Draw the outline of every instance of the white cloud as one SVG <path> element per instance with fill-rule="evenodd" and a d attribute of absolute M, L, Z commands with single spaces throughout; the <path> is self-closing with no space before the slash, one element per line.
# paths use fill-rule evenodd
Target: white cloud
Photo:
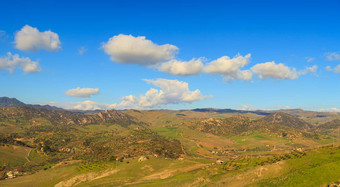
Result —
<path fill-rule="evenodd" d="M 257 109 L 255 107 L 249 104 L 242 104 L 243 108 L 242 106 L 241 110 L 245 110 L 249 111 Z"/>
<path fill-rule="evenodd" d="M 148 109 L 156 107 L 163 105 L 171 104 L 190 103 L 201 100 L 207 98 L 207 96 L 203 96 L 199 90 L 191 91 L 189 90 L 188 83 L 176 80 L 158 79 L 156 80 L 143 80 L 154 85 L 162 89 L 159 90 L 152 88 L 147 91 L 144 95 L 136 96 L 132 95 L 126 96 L 120 98 L 121 102 L 120 103 L 110 104 L 99 103 L 91 101 L 75 102 L 56 103 L 54 102 L 46 103 L 50 105 L 67 109 L 85 110 L 108 109 Z"/>
<path fill-rule="evenodd" d="M 97 88 L 82 88 L 78 87 L 74 89 L 71 89 L 65 92 L 65 96 L 66 95 L 74 97 L 91 97 L 89 96 L 99 94 L 99 89 Z"/>
<path fill-rule="evenodd" d="M 339 73 L 340 75 L 340 64 L 336 66 L 333 71 L 336 73 Z"/>
<path fill-rule="evenodd" d="M 144 80 L 148 83 L 150 83 L 162 89 L 159 90 L 152 88 L 145 93 L 145 94 L 138 97 L 132 95 L 126 96 L 121 98 L 121 103 L 112 105 L 115 108 L 123 109 L 132 108 L 137 109 L 150 108 L 155 107 L 161 105 L 173 104 L 184 103 L 190 103 L 201 100 L 207 98 L 201 94 L 200 90 L 190 91 L 188 87 L 188 83 L 176 80 L 158 79 L 156 80 Z"/>
<path fill-rule="evenodd" d="M 10 72 L 11 74 L 13 73 L 15 69 L 20 69 L 26 73 L 36 73 L 41 72 L 41 68 L 38 62 L 34 61 L 27 57 L 19 57 L 18 53 L 13 55 L 12 53 L 8 52 L 6 57 L 2 58 L 0 58 L 0 70 L 6 70 Z"/>
<path fill-rule="evenodd" d="M 81 102 L 70 102 L 58 103 L 54 102 L 46 103 L 41 103 L 43 104 L 47 104 L 53 106 L 70 110 L 97 110 L 112 109 L 109 104 L 99 103 L 88 100 Z"/>
<path fill-rule="evenodd" d="M 316 73 L 316 72 L 318 68 L 318 66 L 316 65 L 312 65 L 314 66 L 308 67 L 304 70 L 299 72 L 298 74 L 300 75 L 304 75 L 308 73 Z"/>
<path fill-rule="evenodd" d="M 25 25 L 22 29 L 15 34 L 15 40 L 16 48 L 23 51 L 33 51 L 35 52 L 41 50 L 41 49 L 49 51 L 55 51 L 60 49 L 61 47 L 61 42 L 60 42 L 58 34 L 55 33 L 51 31 L 47 31 L 41 32 L 36 28 L 34 28 L 28 25 Z"/>
<path fill-rule="evenodd" d="M 111 38 L 110 38 L 108 42 L 103 44 L 102 46 L 105 52 L 109 55 L 111 55 L 111 60 L 123 64 L 137 64 L 141 65 L 148 66 L 152 65 L 172 59 L 179 49 L 176 46 L 168 44 L 160 45 L 154 43 L 150 40 L 145 39 L 145 36 L 140 36 L 136 37 L 129 35 L 120 34 Z"/>
<path fill-rule="evenodd" d="M 158 70 L 163 72 L 175 75 L 192 75 L 199 74 L 202 70 L 203 67 L 202 58 L 198 58 L 200 59 L 193 59 L 189 61 L 179 61 L 174 59 L 169 61 L 169 62 L 162 63 L 158 68 Z"/>
<path fill-rule="evenodd" d="M 88 49 L 84 46 L 81 46 L 78 51 L 79 56 L 80 55 L 83 55 L 87 50 Z"/>
<path fill-rule="evenodd" d="M 311 57 L 307 57 L 305 58 L 307 62 L 311 62 L 315 60 L 315 58 Z"/>
<path fill-rule="evenodd" d="M 317 71 L 318 67 L 317 65 L 312 65 L 314 66 L 308 67 L 307 66 L 306 71 L 309 72 L 315 73 Z"/>
<path fill-rule="evenodd" d="M 324 68 L 328 71 L 332 71 L 336 73 L 339 73 L 340 75 L 340 64 L 338 65 L 333 68 L 330 67 L 332 66 L 326 66 L 326 68 Z"/>
<path fill-rule="evenodd" d="M 336 52 L 328 52 L 330 53 L 326 53 L 325 55 L 327 59 L 327 60 L 332 61 L 340 60 L 340 54 Z"/>
<path fill-rule="evenodd" d="M 241 70 L 244 66 L 248 64 L 250 60 L 251 54 L 245 55 L 247 56 L 242 56 L 238 54 L 233 58 L 227 57 L 229 56 L 224 56 L 218 59 L 207 64 L 204 68 L 204 72 L 210 74 L 219 74 L 224 76 L 224 77 L 227 81 L 231 81 L 237 79 L 242 79 L 246 81 L 250 81 L 252 77 L 252 73 L 248 70 Z"/>
<path fill-rule="evenodd" d="M 251 69 L 260 79 L 264 79 L 269 78 L 284 80 L 285 79 L 297 79 L 299 76 L 304 75 L 308 73 L 316 73 L 318 66 L 314 65 L 310 67 L 306 67 L 305 69 L 301 71 L 297 71 L 295 68 L 291 68 L 281 63 L 277 64 L 273 61 L 271 62 L 262 63 L 254 65 Z"/>
<path fill-rule="evenodd" d="M 319 109 L 319 111 L 324 112 L 340 112 L 340 108 L 332 107 L 334 108 L 323 108 Z"/>
<path fill-rule="evenodd" d="M 332 66 L 326 66 L 325 70 L 326 69 L 328 71 L 332 71 L 334 70 L 330 67 Z"/>
<path fill-rule="evenodd" d="M 290 68 L 287 66 L 281 63 L 280 64 L 276 64 L 273 60 L 273 62 L 269 62 L 257 64 L 251 68 L 252 71 L 259 76 L 260 79 L 272 78 L 277 79 L 294 79 L 298 78 L 298 73 L 295 68 Z"/>

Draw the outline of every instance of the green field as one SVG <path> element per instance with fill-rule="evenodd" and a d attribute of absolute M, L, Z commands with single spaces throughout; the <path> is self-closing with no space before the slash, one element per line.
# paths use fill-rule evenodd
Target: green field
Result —
<path fill-rule="evenodd" d="M 302 156 L 302 152 L 298 154 L 283 155 L 281 160 L 279 156 L 262 158 L 246 158 L 226 163 L 226 165 L 210 165 L 215 160 L 203 159 L 193 159 L 175 160 L 160 158 L 151 158 L 148 160 L 140 162 L 132 158 L 122 162 L 90 163 L 76 163 L 40 171 L 34 174 L 0 182 L 0 186 L 52 186 L 56 184 L 70 184 L 80 186 L 116 186 L 120 185 L 141 186 L 187 186 L 191 185 L 196 186 L 217 186 L 221 185 L 226 186 L 323 186 L 339 180 L 340 176 L 340 147 L 328 147 L 307 151 Z M 229 170 L 224 168 L 229 165 L 239 165 L 239 169 Z M 259 165 L 260 161 L 267 161 L 263 165 Z"/>

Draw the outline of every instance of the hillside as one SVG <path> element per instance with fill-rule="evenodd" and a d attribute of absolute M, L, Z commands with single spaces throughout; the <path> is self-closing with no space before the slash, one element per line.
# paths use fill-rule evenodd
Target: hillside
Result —
<path fill-rule="evenodd" d="M 0 108 L 3 107 L 21 106 L 23 106 L 26 104 L 20 101 L 15 98 L 1 97 L 0 98 Z"/>
<path fill-rule="evenodd" d="M 7 107 L 0 109 L 0 150 L 5 155 L 11 155 L 9 147 L 15 146 L 15 150 L 29 150 L 27 158 L 28 163 L 24 161 L 16 162 L 0 161 L 0 166 L 4 165 L 9 169 L 15 167 L 20 170 L 30 173 L 44 168 L 44 165 L 55 164 L 61 160 L 70 159 L 89 161 L 105 161 L 135 157 L 152 155 L 156 155 L 167 158 L 179 158 L 183 153 L 181 143 L 177 140 L 161 136 L 149 129 L 145 123 L 139 121 L 133 117 L 118 111 L 112 110 L 108 110 L 93 114 L 76 113 L 67 111 L 54 111 L 32 107 L 24 106 L 16 107 Z M 29 157 L 31 152 L 35 154 L 38 159 L 34 162 Z"/>
<path fill-rule="evenodd" d="M 190 122 L 184 124 L 193 129 L 198 130 L 202 132 L 216 134 L 214 135 L 233 136 L 241 135 L 245 133 L 248 134 L 255 131 L 269 133 L 274 134 L 279 137 L 300 137 L 303 133 L 293 128 L 276 124 L 276 123 L 269 122 L 265 120 L 255 120 L 247 117 L 239 116 L 236 116 L 228 118 L 216 119 L 211 118 L 206 120 Z"/>
<path fill-rule="evenodd" d="M 325 123 L 316 127 L 316 129 L 321 130 L 323 130 L 336 129 L 340 127 L 340 119 L 335 119 L 335 120 Z"/>
<path fill-rule="evenodd" d="M 83 113 L 77 113 L 64 110 L 49 110 L 41 108 L 25 106 L 18 107 L 8 107 L 0 109 L 0 121 L 2 120 L 10 122 L 25 124 L 31 124 L 35 122 L 30 121 L 35 118 L 43 118 L 47 120 L 54 125 L 83 125 L 103 123 L 116 123 L 124 126 L 132 124 L 136 124 L 140 123 L 133 117 L 116 110 L 107 110 L 97 113 L 88 115 Z"/>
<path fill-rule="evenodd" d="M 50 110 L 27 106 L 15 106 L 0 108 L 0 178 L 8 178 L 8 172 L 19 172 L 17 178 L 3 181 L 0 184 L 10 185 L 12 181 L 18 181 L 35 176 L 47 175 L 51 178 L 43 184 L 78 184 L 78 180 L 85 185 L 115 184 L 119 185 L 148 184 L 154 182 L 158 187 L 158 180 L 169 179 L 169 185 L 175 184 L 171 176 L 190 176 L 197 178 L 196 171 L 202 173 L 207 180 L 214 181 L 219 185 L 226 181 L 218 176 L 225 176 L 229 171 L 237 172 L 242 168 L 251 170 L 262 164 L 271 164 L 278 159 L 288 159 L 292 156 L 275 156 L 289 153 L 293 150 L 300 150 L 290 154 L 297 158 L 302 155 L 302 151 L 338 141 L 338 137 L 333 134 L 321 133 L 314 131 L 308 132 L 262 119 L 260 115 L 249 113 L 227 113 L 188 111 L 152 110 L 148 111 L 130 110 L 120 111 L 114 110 L 75 112 L 64 110 Z M 284 116 L 286 122 L 300 125 L 302 122 L 290 116 Z M 116 173 L 125 180 L 123 181 L 114 178 L 106 179 L 106 173 Z M 324 128 L 332 128 L 334 123 L 325 124 Z M 219 160 L 227 164 L 215 164 Z M 97 177 L 105 179 L 98 183 Z M 197 184 L 197 180 L 186 184 Z M 256 160 L 256 162 L 249 161 L 249 157 Z M 65 177 L 59 177 L 61 171 Z M 217 178 L 210 177 L 217 173 Z M 327 178 L 327 182 L 334 181 Z M 142 173 L 151 173 L 146 176 Z M 139 162 L 140 158 L 144 162 Z"/>
<path fill-rule="evenodd" d="M 300 130 L 309 131 L 313 126 L 310 124 L 298 118 L 286 113 L 280 112 L 275 112 L 263 118 L 263 120 L 280 125 L 289 127 Z"/>
<path fill-rule="evenodd" d="M 331 121 L 320 125 L 314 128 L 315 132 L 318 133 L 329 135 L 334 137 L 332 138 L 339 138 L 340 136 L 340 119 L 336 119 Z"/>

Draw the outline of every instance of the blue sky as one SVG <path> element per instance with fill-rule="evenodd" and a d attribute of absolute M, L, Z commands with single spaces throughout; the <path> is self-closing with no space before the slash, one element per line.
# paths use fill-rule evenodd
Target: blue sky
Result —
<path fill-rule="evenodd" d="M 16 97 L 26 103 L 47 103 L 61 107 L 83 109 L 108 108 L 163 108 L 178 109 L 212 107 L 218 108 L 257 109 L 300 108 L 311 110 L 340 111 L 340 4 L 339 0 L 313 1 L 247 1 L 105 1 L 72 1 L 40 0 L 31 1 L 1 0 L 0 8 L 0 96 Z M 52 35 L 57 35 L 60 43 L 56 46 L 52 44 Z M 131 44 L 136 51 L 123 50 L 126 43 Z M 50 38 L 42 40 L 45 30 Z M 32 37 L 39 37 L 32 40 L 27 40 L 27 33 Z M 18 55 L 19 60 L 15 61 L 13 55 Z M 78 53 L 80 49 L 85 49 L 83 54 Z M 109 42 L 114 36 L 116 40 Z M 229 60 L 221 57 L 228 56 Z M 248 59 L 247 54 L 252 54 Z"/>

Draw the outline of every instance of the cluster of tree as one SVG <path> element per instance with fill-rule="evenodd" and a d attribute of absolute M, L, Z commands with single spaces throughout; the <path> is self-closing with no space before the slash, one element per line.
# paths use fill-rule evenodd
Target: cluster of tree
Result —
<path fill-rule="evenodd" d="M 28 145 L 24 142 L 17 140 L 17 139 L 21 137 L 18 133 L 12 133 L 10 134 L 0 134 L 0 145 L 10 144 L 14 145 L 18 145 L 27 147 L 31 147 L 32 146 Z"/>
<path fill-rule="evenodd" d="M 262 166 L 268 164 L 272 164 L 278 162 L 282 160 L 286 160 L 294 158 L 300 158 L 304 156 L 306 156 L 306 152 L 298 151 L 295 150 L 290 153 L 280 155 L 276 155 L 268 157 L 263 158 L 261 157 L 257 158 L 253 158 L 241 159 L 233 160 L 229 161 L 224 164 L 223 169 L 228 170 L 235 170 L 246 167 L 251 166 Z"/>

